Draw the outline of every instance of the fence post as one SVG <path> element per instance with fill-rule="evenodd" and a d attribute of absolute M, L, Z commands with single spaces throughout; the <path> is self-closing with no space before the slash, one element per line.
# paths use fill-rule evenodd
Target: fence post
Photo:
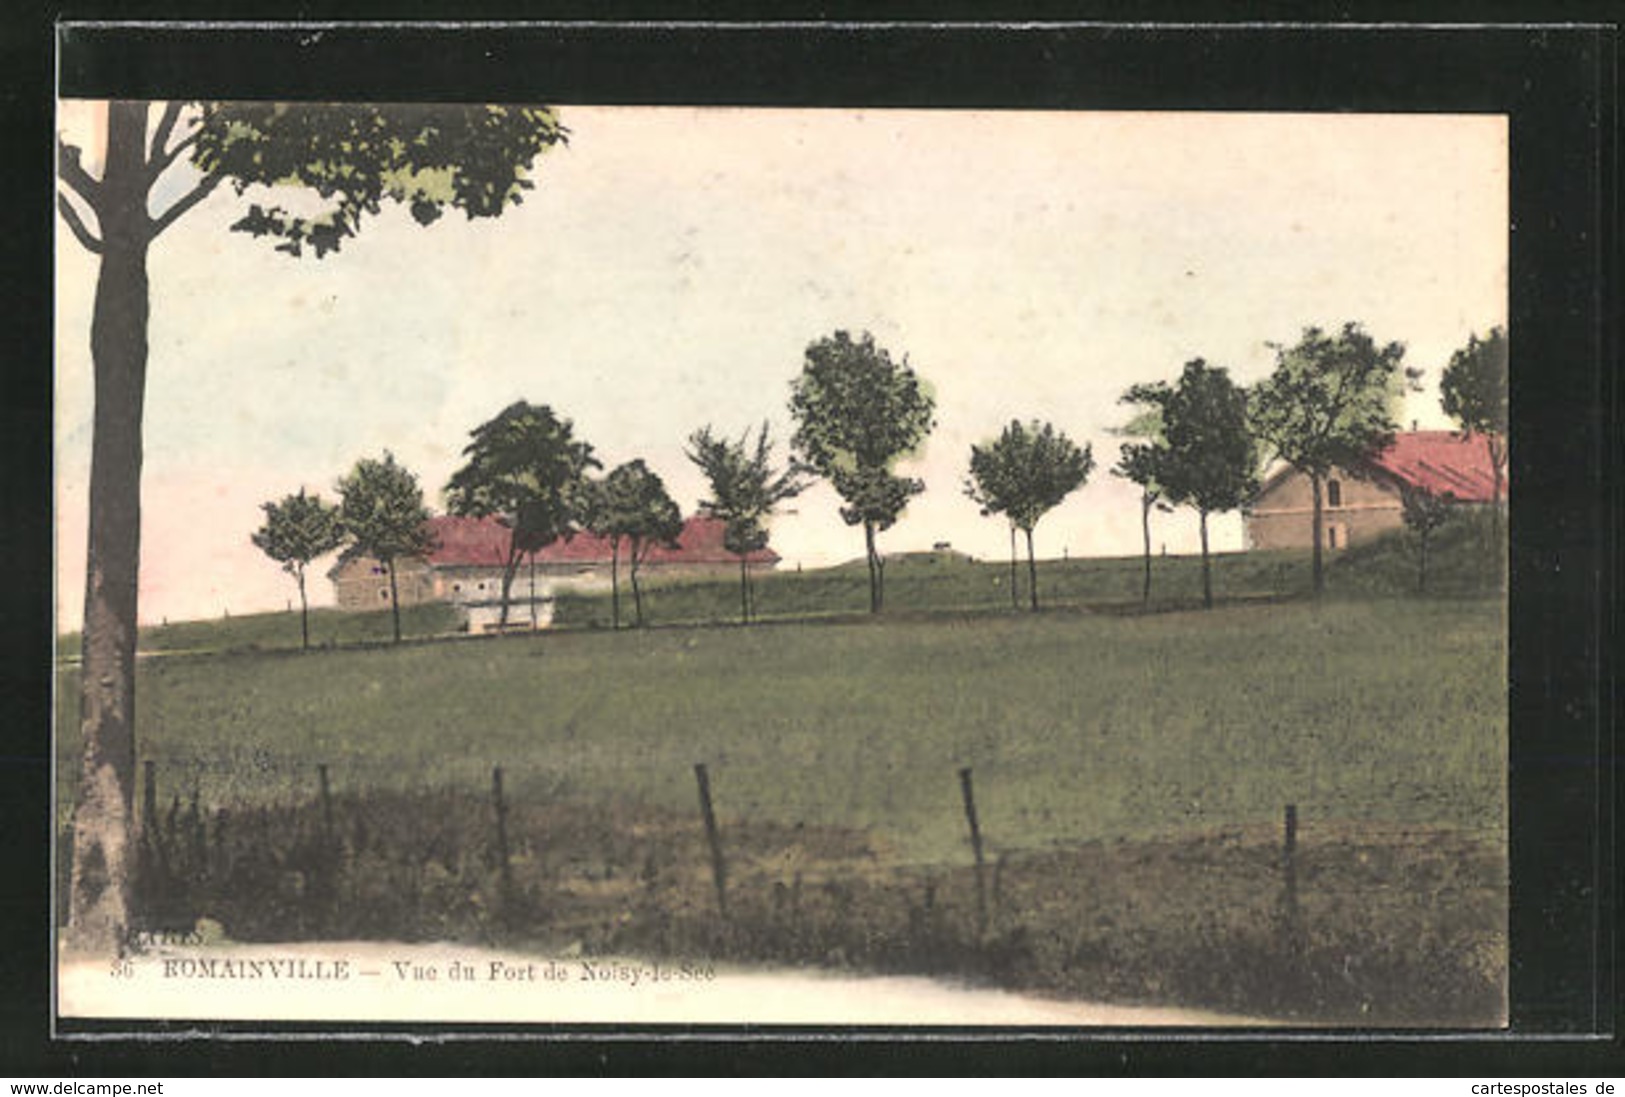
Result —
<path fill-rule="evenodd" d="M 318 772 L 320 796 L 323 814 L 324 837 L 331 845 L 334 835 L 333 811 L 330 791 L 329 772 L 327 764 L 319 763 L 317 767 Z"/>
<path fill-rule="evenodd" d="M 512 889 L 512 877 L 506 826 L 506 808 L 503 792 L 503 770 L 498 766 L 492 770 L 492 793 L 495 812 L 497 848 L 503 899 L 506 900 Z"/>
<path fill-rule="evenodd" d="M 1286 902 L 1289 910 L 1295 912 L 1297 905 L 1297 888 L 1296 855 L 1298 822 L 1297 805 L 1289 803 L 1285 807 L 1283 845 L 1283 871 Z"/>
<path fill-rule="evenodd" d="M 713 875 L 719 911 L 724 920 L 728 917 L 726 890 L 726 866 L 713 807 L 707 768 L 704 763 L 696 763 L 694 767 L 698 788 L 702 816 L 707 835 L 711 858 Z"/>
<path fill-rule="evenodd" d="M 1282 862 L 1283 885 L 1282 908 L 1282 931 L 1289 960 L 1296 964 L 1302 949 L 1302 928 L 1299 904 L 1296 857 L 1298 824 L 1298 809 L 1295 803 L 1285 804 L 1283 831 Z"/>
<path fill-rule="evenodd" d="M 984 851 L 975 803 L 971 767 L 965 767 L 958 770 L 963 801 L 975 858 L 975 875 L 977 906 L 977 923 L 979 937 L 987 934 L 988 922 Z"/>

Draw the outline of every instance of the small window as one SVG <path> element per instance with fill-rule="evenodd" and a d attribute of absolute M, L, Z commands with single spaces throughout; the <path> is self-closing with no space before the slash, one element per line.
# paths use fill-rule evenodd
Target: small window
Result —
<path fill-rule="evenodd" d="M 1328 480 L 1327 489 L 1327 497 L 1328 505 L 1332 507 L 1342 507 L 1341 482 L 1335 479 Z"/>
<path fill-rule="evenodd" d="M 1331 525 L 1326 528 L 1328 548 L 1337 549 L 1344 546 L 1341 528 L 1335 525 Z"/>
<path fill-rule="evenodd" d="M 379 593 L 382 600 L 387 601 L 389 600 L 389 592 L 387 588 L 385 589 L 381 589 Z"/>
<path fill-rule="evenodd" d="M 462 589 L 460 583 L 452 583 L 452 591 L 455 593 L 459 593 Z"/>

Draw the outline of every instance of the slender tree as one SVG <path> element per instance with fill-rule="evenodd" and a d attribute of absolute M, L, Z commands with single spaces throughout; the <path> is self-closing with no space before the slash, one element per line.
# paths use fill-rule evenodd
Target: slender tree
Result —
<path fill-rule="evenodd" d="M 1111 471 L 1113 475 L 1133 482 L 1141 488 L 1141 517 L 1143 554 L 1142 605 L 1149 606 L 1152 584 L 1152 565 L 1150 516 L 1153 508 L 1167 514 L 1173 509 L 1161 501 L 1164 491 L 1159 479 L 1159 463 L 1164 459 L 1166 448 L 1159 407 L 1153 403 L 1144 407 L 1126 425 L 1112 432 L 1135 440 L 1121 444 L 1119 462 Z M 1132 389 L 1122 397 L 1122 402 L 1141 403 Z"/>
<path fill-rule="evenodd" d="M 650 470 L 642 459 L 637 459 L 618 466 L 596 485 L 589 529 L 610 541 L 612 553 L 612 628 L 620 629 L 619 580 L 620 543 L 627 542 L 629 568 L 634 600 L 636 626 L 644 625 L 643 607 L 638 579 L 640 567 L 649 550 L 658 543 L 675 549 L 684 527 L 679 507 L 669 494 L 659 476 Z"/>
<path fill-rule="evenodd" d="M 307 495 L 302 488 L 297 494 L 286 496 L 280 501 L 261 504 L 265 515 L 264 525 L 251 535 L 252 543 L 295 578 L 301 605 L 301 631 L 302 649 L 309 649 L 308 608 L 306 585 L 306 569 L 312 561 L 342 547 L 345 539 L 339 508 L 323 501 L 319 495 Z"/>
<path fill-rule="evenodd" d="M 773 466 L 767 422 L 763 423 L 752 448 L 748 431 L 736 442 L 714 436 L 709 424 L 690 436 L 687 456 L 706 476 L 711 497 L 700 501 L 700 512 L 724 522 L 724 548 L 739 557 L 742 623 L 748 624 L 752 614 L 748 556 L 767 547 L 769 539 L 766 523 L 780 503 L 799 494 L 806 487 L 804 469 L 793 459 L 783 470 Z"/>
<path fill-rule="evenodd" d="M 376 559 L 385 569 L 389 579 L 394 642 L 402 640 L 396 561 L 425 555 L 435 547 L 427 522 L 429 517 L 416 476 L 396 462 L 387 450 L 381 460 L 361 459 L 338 484 L 341 521 L 350 542 L 350 553 Z"/>
<path fill-rule="evenodd" d="M 1009 536 L 1009 571 L 1008 584 L 1012 611 L 1019 609 L 1019 591 L 1017 538 L 1018 528 L 1014 515 L 1018 502 L 1019 486 L 1015 480 L 1014 471 L 1009 465 L 990 456 L 978 457 L 978 450 L 973 446 L 971 465 L 971 473 L 964 482 L 964 493 L 979 506 L 981 515 L 985 517 L 999 515 L 1005 517 Z"/>
<path fill-rule="evenodd" d="M 68 940 L 74 949 L 106 953 L 122 950 L 131 923 L 136 643 L 143 413 L 148 354 L 149 291 L 147 254 L 155 241 L 226 182 L 241 196 L 249 187 L 291 187 L 315 193 L 331 205 L 327 213 L 307 219 L 253 205 L 233 228 L 274 238 L 292 255 L 333 252 L 387 201 L 407 205 L 419 223 L 429 224 L 449 205 L 475 217 L 495 216 L 520 200 L 536 155 L 564 139 L 564 130 L 549 109 L 428 105 L 404 107 L 115 101 L 107 105 L 104 148 L 98 165 L 86 162 L 82 149 L 57 138 L 58 210 L 75 240 L 100 260 L 90 334 L 95 399 L 89 497 L 89 521 L 81 694 L 82 774 L 74 809 Z"/>
<path fill-rule="evenodd" d="M 1305 329 L 1299 342 L 1291 347 L 1276 347 L 1276 369 L 1254 388 L 1249 410 L 1256 434 L 1273 456 L 1291 465 L 1310 480 L 1312 497 L 1311 518 L 1313 590 L 1317 598 L 1324 589 L 1323 548 L 1323 483 L 1334 468 L 1356 476 L 1369 458 L 1391 443 L 1396 428 L 1395 413 L 1408 381 L 1414 386 L 1421 372 L 1403 368 L 1404 346 L 1396 341 L 1379 346 L 1358 323 L 1350 322 L 1334 335 L 1313 326 Z"/>
<path fill-rule="evenodd" d="M 1507 464 L 1508 398 L 1508 345 L 1504 329 L 1495 326 L 1482 341 L 1473 334 L 1466 345 L 1454 352 L 1441 378 L 1441 405 L 1446 414 L 1455 420 L 1466 437 L 1483 437 L 1492 469 L 1493 489 L 1491 504 L 1492 540 L 1498 560 L 1501 549 L 1501 512 L 1505 469 Z"/>
<path fill-rule="evenodd" d="M 512 583 L 523 556 L 529 555 L 534 565 L 535 554 L 561 538 L 572 537 L 584 519 L 586 472 L 600 466 L 589 444 L 574 437 L 572 421 L 557 416 L 549 406 L 517 401 L 471 432 L 472 441 L 463 451 L 466 462 L 452 477 L 445 489 L 448 508 L 453 514 L 478 517 L 496 516 L 510 530 L 501 583 L 499 625 L 507 625 Z"/>
<path fill-rule="evenodd" d="M 1249 425 L 1247 393 L 1232 382 L 1226 370 L 1197 359 L 1187 363 L 1176 386 L 1157 384 L 1133 387 L 1129 394 L 1134 401 L 1157 407 L 1164 441 L 1155 458 L 1155 475 L 1167 497 L 1174 503 L 1192 507 L 1199 515 L 1204 607 L 1213 607 L 1208 516 L 1243 507 L 1258 490 L 1258 447 Z"/>
<path fill-rule="evenodd" d="M 1451 518 L 1454 499 L 1450 493 L 1436 493 L 1419 485 L 1402 483 L 1400 487 L 1404 525 L 1417 545 L 1418 569 L 1417 588 L 1419 593 L 1425 593 L 1431 540 L 1434 533 Z"/>
<path fill-rule="evenodd" d="M 1039 604 L 1033 530 L 1040 518 L 1086 482 L 1094 464 L 1090 446 L 1079 447 L 1050 424 L 1033 421 L 1029 426 L 1013 420 L 993 443 L 972 446 L 967 494 L 981 505 L 984 514 L 1001 513 L 1025 535 L 1028 561 L 1030 608 L 1037 612 Z"/>
<path fill-rule="evenodd" d="M 871 613 L 882 610 L 884 597 L 884 559 L 877 548 L 877 534 L 893 526 L 910 499 L 925 488 L 921 480 L 894 475 L 896 463 L 916 450 L 934 426 L 934 401 L 906 360 L 897 363 L 866 331 L 856 341 L 844 330 L 808 345 L 802 374 L 793 382 L 790 409 L 797 425 L 792 441 L 797 458 L 828 480 L 847 504 L 839 512 L 847 525 L 863 525 L 869 575 Z"/>

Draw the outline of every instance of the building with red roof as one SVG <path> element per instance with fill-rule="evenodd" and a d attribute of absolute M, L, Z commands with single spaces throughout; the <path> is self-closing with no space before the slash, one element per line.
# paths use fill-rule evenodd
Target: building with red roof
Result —
<path fill-rule="evenodd" d="M 1486 439 L 1480 435 L 1465 436 L 1454 431 L 1414 431 L 1397 434 L 1391 444 L 1356 470 L 1334 469 L 1323 484 L 1324 548 L 1337 550 L 1403 527 L 1402 492 L 1407 488 L 1423 489 L 1468 505 L 1487 505 L 1495 496 L 1495 478 Z M 1243 519 L 1248 549 L 1308 548 L 1312 546 L 1312 488 L 1308 477 L 1288 465 L 1268 477 Z M 1504 471 L 1499 489 L 1503 500 L 1508 492 Z"/>
<path fill-rule="evenodd" d="M 396 584 L 402 606 L 439 600 L 464 607 L 475 629 L 499 617 L 502 576 L 512 532 L 496 518 L 437 516 L 427 522 L 435 546 L 426 557 L 396 561 Z M 561 591 L 608 591 L 615 554 L 608 539 L 581 532 L 522 559 L 510 593 L 510 619 L 528 624 L 533 618 L 541 625 L 551 619 L 553 597 Z M 688 517 L 675 547 L 658 544 L 646 547 L 639 568 L 644 581 L 732 574 L 741 560 L 724 546 L 725 523 L 707 516 Z M 376 609 L 390 605 L 389 574 L 375 558 L 347 554 L 329 572 L 339 607 L 347 609 Z M 753 567 L 774 567 L 781 558 L 769 548 L 747 553 L 746 562 Z M 622 582 L 627 579 L 629 544 L 622 540 L 618 560 Z"/>

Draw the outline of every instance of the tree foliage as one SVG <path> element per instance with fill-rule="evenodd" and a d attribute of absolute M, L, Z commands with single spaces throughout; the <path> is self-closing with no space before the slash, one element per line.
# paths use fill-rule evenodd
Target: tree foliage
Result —
<path fill-rule="evenodd" d="M 500 625 L 508 621 L 512 582 L 522 555 L 533 555 L 559 539 L 572 537 L 585 518 L 586 471 L 601 467 L 589 444 L 574 437 L 572 421 L 558 416 L 549 406 L 517 401 L 471 432 L 471 442 L 462 450 L 466 463 L 453 474 L 445 489 L 448 509 L 455 515 L 498 518 L 510 531 L 501 587 Z"/>
<path fill-rule="evenodd" d="M 1209 365 L 1200 358 L 1187 362 L 1176 385 L 1161 383 L 1133 387 L 1128 394 L 1131 401 L 1156 407 L 1163 437 L 1146 460 L 1163 495 L 1175 504 L 1193 507 L 1198 512 L 1203 562 L 1204 606 L 1213 604 L 1207 520 L 1211 514 L 1235 510 L 1247 504 L 1258 490 L 1258 448 L 1249 423 L 1247 392 L 1232 382 L 1226 369 Z"/>
<path fill-rule="evenodd" d="M 1029 425 L 1013 420 L 993 443 L 972 446 L 966 493 L 981 506 L 983 514 L 1003 514 L 1013 527 L 1025 533 L 1028 551 L 1030 607 L 1039 609 L 1033 531 L 1040 518 L 1085 482 L 1094 466 L 1091 446 L 1081 448 L 1051 424 L 1034 421 Z"/>
<path fill-rule="evenodd" d="M 302 488 L 297 494 L 285 496 L 282 500 L 261 504 L 266 518 L 260 529 L 251 534 L 252 543 L 295 578 L 300 598 L 302 648 L 309 648 L 308 609 L 306 589 L 306 569 L 312 561 L 341 547 L 346 539 L 339 508 L 322 500 L 319 495 L 308 495 Z"/>
<path fill-rule="evenodd" d="M 1311 480 L 1312 494 L 1313 589 L 1317 595 L 1324 589 L 1322 484 L 1333 468 L 1358 476 L 1367 459 L 1391 443 L 1396 428 L 1397 407 L 1408 382 L 1414 385 L 1421 373 L 1403 368 L 1404 346 L 1396 341 L 1379 346 L 1360 324 L 1349 322 L 1336 335 L 1308 326 L 1295 346 L 1276 348 L 1276 364 L 1272 374 L 1255 388 L 1250 411 L 1256 434 L 1273 456 L 1288 463 Z"/>
<path fill-rule="evenodd" d="M 1508 344 L 1504 329 L 1495 326 L 1482 340 L 1472 334 L 1465 346 L 1454 351 L 1440 379 L 1441 405 L 1446 414 L 1457 421 L 1464 433 L 1505 436 L 1508 426 Z"/>
<path fill-rule="evenodd" d="M 1466 345 L 1454 352 L 1441 378 L 1441 407 L 1456 422 L 1465 436 L 1482 436 L 1490 460 L 1493 479 L 1492 508 L 1492 535 L 1498 557 L 1501 538 L 1500 511 L 1507 458 L 1508 408 L 1508 344 L 1504 329 L 1495 326 L 1483 340 L 1471 334 Z"/>
<path fill-rule="evenodd" d="M 1017 537 L 1018 527 L 1014 517 L 1020 488 L 1012 467 L 973 446 L 969 474 L 964 484 L 964 493 L 979 506 L 982 517 L 1001 515 L 1007 520 L 1010 545 L 1008 585 L 1012 609 L 1019 609 Z"/>
<path fill-rule="evenodd" d="M 357 233 L 365 217 L 378 214 L 386 201 L 405 206 L 421 225 L 438 221 L 447 207 L 464 211 L 468 218 L 497 216 L 534 187 L 529 167 L 538 155 L 566 139 L 555 113 L 546 107 L 426 103 L 402 105 L 265 103 L 204 103 L 192 160 L 202 172 L 227 178 L 240 196 L 253 187 L 293 187 L 316 193 L 329 207 L 317 216 L 296 216 L 280 206 L 253 203 L 232 229 L 279 240 L 276 249 L 299 257 L 307 247 L 320 259 Z"/>
<path fill-rule="evenodd" d="M 802 374 L 793 382 L 790 409 L 797 425 L 791 442 L 798 459 L 829 481 L 845 502 L 839 513 L 847 525 L 863 525 L 870 580 L 871 612 L 883 607 L 884 562 L 876 545 L 876 534 L 893 526 L 912 497 L 925 489 L 921 480 L 894 475 L 895 463 L 914 452 L 934 426 L 934 401 L 906 359 L 899 363 L 866 332 L 856 339 L 843 330 L 807 346 Z"/>
<path fill-rule="evenodd" d="M 805 471 L 794 459 L 783 469 L 775 468 L 768 425 L 764 420 L 753 447 L 749 441 L 749 430 L 735 442 L 715 435 L 708 424 L 690 436 L 687 455 L 707 478 L 710 496 L 698 502 L 701 512 L 724 523 L 724 547 L 740 559 L 742 621 L 748 623 L 751 613 L 748 555 L 766 548 L 770 539 L 766 523 L 780 503 L 798 495 L 806 488 Z"/>
<path fill-rule="evenodd" d="M 644 622 L 640 587 L 638 582 L 639 568 L 649 549 L 658 544 L 676 549 L 684 525 L 679 506 L 668 493 L 662 480 L 639 458 L 618 466 L 595 485 L 588 525 L 592 530 L 610 541 L 612 552 L 612 627 L 619 628 L 618 566 L 621 541 L 626 541 L 634 598 L 636 623 L 640 628 Z"/>
<path fill-rule="evenodd" d="M 1433 534 L 1450 519 L 1455 501 L 1451 493 L 1436 493 L 1425 487 L 1401 481 L 1400 487 L 1403 524 L 1417 545 L 1418 567 L 1418 592 L 1425 592 L 1430 545 Z"/>
<path fill-rule="evenodd" d="M 73 947 L 101 953 L 122 950 L 132 919 L 135 663 L 139 582 L 141 430 L 148 360 L 149 286 L 147 258 L 152 242 L 227 182 L 241 195 L 252 187 L 294 187 L 329 202 L 327 213 L 309 219 L 253 204 L 235 228 L 277 239 L 279 248 L 294 255 L 334 251 L 387 202 L 405 204 L 420 223 L 432 222 L 449 206 L 472 216 L 495 216 L 521 200 L 535 156 L 566 136 L 553 111 L 538 107 L 355 106 L 168 102 L 160 106 L 129 100 L 108 103 L 101 176 L 93 176 L 80 149 L 57 137 L 58 212 L 76 240 L 100 260 L 91 326 L 94 392 L 81 710 L 84 750 L 80 785 L 74 808 L 74 841 L 68 928 Z"/>
<path fill-rule="evenodd" d="M 340 518 L 350 543 L 350 554 L 378 559 L 389 577 L 394 641 L 401 640 L 398 584 L 396 564 L 399 559 L 424 556 L 435 547 L 428 525 L 429 514 L 416 476 L 396 462 L 388 450 L 381 459 L 361 459 L 336 485 L 341 498 Z"/>

